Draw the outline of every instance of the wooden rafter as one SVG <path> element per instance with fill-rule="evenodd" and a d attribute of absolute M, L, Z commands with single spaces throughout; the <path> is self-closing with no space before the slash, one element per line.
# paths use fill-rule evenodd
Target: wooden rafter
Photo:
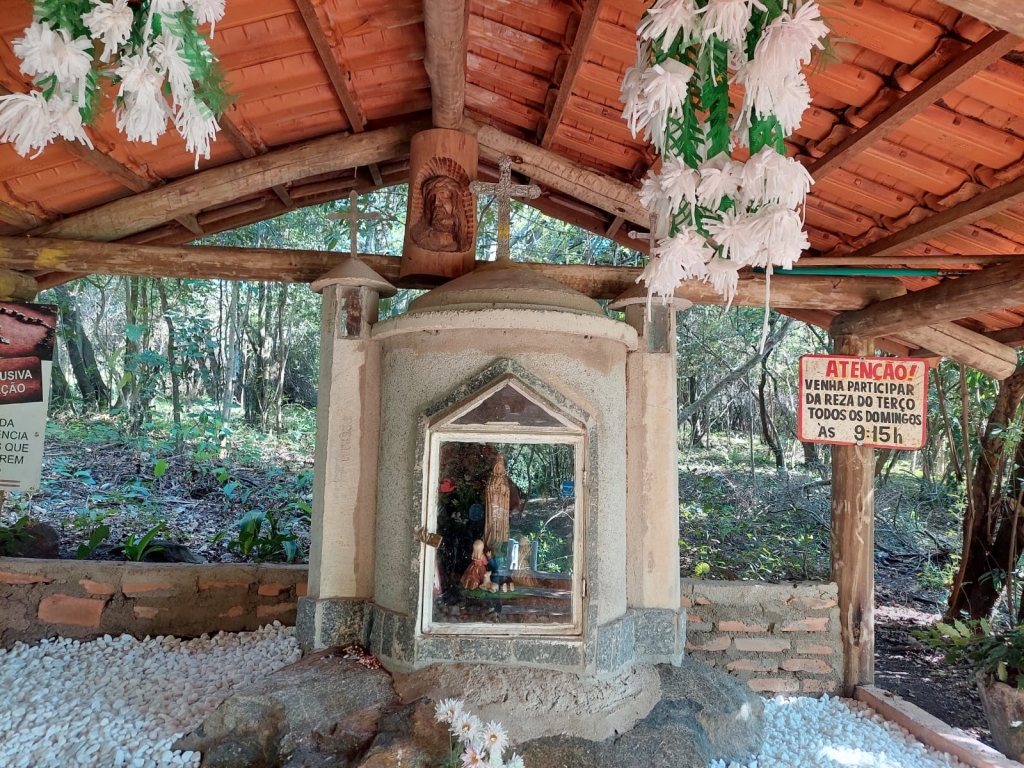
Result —
<path fill-rule="evenodd" d="M 576 76 L 586 59 L 586 55 L 599 19 L 603 0 L 588 0 L 579 23 L 569 59 L 550 114 L 540 140 L 541 146 L 546 149 L 550 148 L 572 94 Z"/>
<path fill-rule="evenodd" d="M 1024 274 L 1019 263 L 1009 263 L 992 267 L 895 298 L 883 301 L 861 310 L 840 315 L 833 321 L 831 330 L 834 335 L 884 336 L 914 328 L 968 317 L 984 312 L 1010 308 L 1024 304 Z"/>
<path fill-rule="evenodd" d="M 901 230 L 846 255 L 854 258 L 894 256 L 910 247 L 936 238 L 1024 201 L 1024 176 L 1015 180 L 987 191 L 943 211 L 934 214 Z"/>
<path fill-rule="evenodd" d="M 250 141 L 228 116 L 224 113 L 219 120 L 222 131 L 228 140 L 244 158 L 251 158 L 270 150 L 264 145 L 257 147 Z M 280 201 L 288 208 L 294 208 L 295 204 L 283 184 L 278 184 L 271 188 Z"/>
<path fill-rule="evenodd" d="M 366 121 L 350 88 L 350 72 L 344 61 L 337 55 L 326 34 L 323 22 L 312 0 L 295 0 L 295 1 L 322 63 L 332 84 L 333 89 L 354 132 L 364 131 Z"/>
<path fill-rule="evenodd" d="M 466 102 L 467 16 L 469 3 L 465 0 L 424 0 L 424 27 L 426 42 L 424 62 L 430 83 L 433 125 L 438 128 L 457 129 L 462 121 Z"/>
<path fill-rule="evenodd" d="M 466 116 L 461 129 L 475 134 L 479 142 L 481 156 L 495 163 L 502 153 L 522 159 L 516 169 L 535 182 L 559 191 L 599 209 L 646 227 L 649 222 L 649 214 L 640 203 L 638 190 L 631 185 L 587 168 L 581 164 L 565 158 L 551 151 L 509 135 L 491 126 L 482 124 Z"/>
<path fill-rule="evenodd" d="M 993 340 L 1006 345 L 1015 347 L 1024 346 L 1024 325 L 1002 330 L 985 333 L 984 335 Z"/>
<path fill-rule="evenodd" d="M 910 342 L 921 350 L 929 350 L 934 353 L 953 359 L 997 379 L 1004 379 L 1012 374 L 1016 368 L 1017 360 L 1017 350 L 951 322 L 946 322 L 934 325 L 917 327 L 899 333 L 897 338 Z"/>
<path fill-rule="evenodd" d="M 954 58 L 910 93 L 892 104 L 865 126 L 854 132 L 833 149 L 810 166 L 809 171 L 816 181 L 823 178 L 925 110 L 941 98 L 1008 53 L 1021 43 L 1021 39 L 1006 32 L 993 31 L 983 39 Z"/>
<path fill-rule="evenodd" d="M 990 24 L 996 28 L 1008 30 L 1024 36 L 1024 8 L 1019 3 L 1006 0 L 942 0 L 943 3 Z"/>
<path fill-rule="evenodd" d="M 335 134 L 207 170 L 129 198 L 117 200 L 41 228 L 32 234 L 81 239 L 116 240 L 160 225 L 178 216 L 225 204 L 294 180 L 389 160 L 408 154 L 411 136 L 424 127 L 422 123 L 416 122 L 358 134 Z"/>

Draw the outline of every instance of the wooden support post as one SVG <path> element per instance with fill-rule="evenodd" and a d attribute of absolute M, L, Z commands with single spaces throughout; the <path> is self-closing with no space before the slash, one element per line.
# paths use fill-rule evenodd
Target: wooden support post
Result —
<path fill-rule="evenodd" d="M 860 446 L 832 446 L 831 576 L 837 584 L 840 621 L 843 677 L 841 695 L 852 696 L 857 685 L 874 683 L 874 449 Z M 874 353 L 874 339 L 850 336 L 836 336 L 835 341 L 835 354 L 869 356 Z"/>

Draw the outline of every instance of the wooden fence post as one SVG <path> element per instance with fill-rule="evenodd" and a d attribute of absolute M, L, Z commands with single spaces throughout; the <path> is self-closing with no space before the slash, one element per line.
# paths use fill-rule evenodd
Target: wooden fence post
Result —
<path fill-rule="evenodd" d="M 859 446 L 832 446 L 831 579 L 837 583 L 843 660 L 842 696 L 852 696 L 857 685 L 874 683 L 874 448 Z M 835 341 L 835 354 L 864 357 L 874 355 L 874 339 L 852 336 L 836 336 Z"/>

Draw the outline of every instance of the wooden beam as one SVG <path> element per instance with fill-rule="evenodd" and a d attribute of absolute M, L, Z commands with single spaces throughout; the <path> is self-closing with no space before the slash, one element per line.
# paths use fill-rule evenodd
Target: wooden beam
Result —
<path fill-rule="evenodd" d="M 645 228 L 649 225 L 649 214 L 640 203 L 637 188 L 601 173 L 590 170 L 581 164 L 565 158 L 551 151 L 504 133 L 498 129 L 465 117 L 461 129 L 478 136 L 481 156 L 495 163 L 500 155 L 505 154 L 523 159 L 516 169 L 539 183 L 587 203 L 614 216 L 620 216 Z"/>
<path fill-rule="evenodd" d="M 558 88 L 558 92 L 540 141 L 541 146 L 546 149 L 550 148 L 572 93 L 576 77 L 586 58 L 586 53 L 597 25 L 603 0 L 587 0 L 576 34 L 563 78 Z"/>
<path fill-rule="evenodd" d="M 1017 353 L 1015 349 L 951 322 L 945 322 L 930 326 L 915 328 L 900 332 L 897 337 L 913 344 L 918 348 L 953 359 L 1001 381 L 1013 374 L 1017 364 Z"/>
<path fill-rule="evenodd" d="M 902 295 L 906 289 L 896 278 L 878 277 L 872 278 L 782 275 L 777 273 L 771 278 L 770 307 L 777 308 L 839 310 L 840 306 L 866 302 L 863 306 L 889 298 Z M 765 303 L 766 284 L 764 275 L 741 274 L 733 305 L 763 307 Z M 676 289 L 675 296 L 703 305 L 725 305 L 725 299 L 708 284 L 696 280 L 685 281 Z M 646 288 L 643 284 L 624 285 L 621 299 L 646 296 Z"/>
<path fill-rule="evenodd" d="M 832 150 L 811 165 L 809 171 L 815 180 L 820 180 L 919 114 L 951 91 L 962 85 L 968 80 L 1011 51 L 1021 43 L 1021 39 L 1003 31 L 993 31 L 980 41 L 952 59 L 938 71 L 907 95 L 895 102 L 864 126 L 853 133 Z"/>
<path fill-rule="evenodd" d="M 200 172 L 152 190 L 112 202 L 36 230 L 33 234 L 79 239 L 115 240 L 155 227 L 181 215 L 224 204 L 290 181 L 391 159 L 408 154 L 410 137 L 423 127 L 423 123 L 411 123 L 359 134 L 339 134 L 328 136 Z"/>
<path fill-rule="evenodd" d="M 986 191 L 977 196 L 915 223 L 900 231 L 876 241 L 846 255 L 855 258 L 893 256 L 910 247 L 939 237 L 1004 209 L 1024 202 L 1024 176 L 1013 181 Z"/>
<path fill-rule="evenodd" d="M 874 683 L 874 449 L 865 446 L 832 446 L 831 578 L 838 586 L 838 602 L 842 655 L 842 695 L 851 697 L 857 685 Z M 874 339 L 845 336 L 835 337 L 835 354 L 863 357 L 874 355 Z"/>
<path fill-rule="evenodd" d="M 1024 346 L 1024 325 L 1018 327 L 985 333 L 984 335 L 994 341 L 1013 347 Z"/>
<path fill-rule="evenodd" d="M 11 225 L 21 230 L 29 230 L 40 226 L 44 224 L 45 220 L 30 212 L 0 200 L 0 221 Z"/>
<path fill-rule="evenodd" d="M 40 289 L 35 279 L 31 276 L 22 272 L 4 268 L 0 268 L 0 301 L 32 301 Z"/>
<path fill-rule="evenodd" d="M 332 46 L 325 33 L 323 25 L 312 0 L 295 0 L 297 6 L 323 65 L 326 71 L 352 130 L 357 133 L 364 131 L 366 120 L 358 106 L 350 89 L 350 76 L 347 65 L 336 55 Z"/>
<path fill-rule="evenodd" d="M 616 216 L 605 231 L 605 236 L 609 238 L 613 238 L 624 222 L 624 219 L 620 216 Z"/>
<path fill-rule="evenodd" d="M 950 6 L 979 19 L 999 29 L 1003 29 L 1024 36 L 1024 7 L 1017 3 L 1004 0 L 942 0 L 943 4 Z"/>
<path fill-rule="evenodd" d="M 252 249 L 206 246 L 165 246 L 61 240 L 42 237 L 4 237 L 0 239 L 0 260 L 7 268 L 31 271 L 90 273 L 139 276 L 271 280 L 286 282 L 309 282 L 338 263 L 344 254 L 336 252 L 275 249 Z M 772 297 L 780 306 L 835 310 L 862 306 L 904 290 L 898 280 L 886 278 L 842 278 L 775 276 L 772 280 Z M 521 266 L 557 280 L 596 299 L 613 299 L 636 285 L 640 268 L 525 263 Z M 753 276 L 741 280 L 734 305 L 764 306 L 764 277 Z M 681 288 L 678 295 L 701 303 L 722 304 L 722 298 L 707 286 L 692 281 Z M 366 256 L 365 261 L 390 281 L 398 283 L 399 256 Z M 403 287 L 433 287 L 418 283 L 409 283 Z"/>
<path fill-rule="evenodd" d="M 801 310 L 790 308 L 780 308 L 775 311 L 784 315 L 828 331 L 835 314 L 831 312 L 822 310 Z M 875 344 L 877 349 L 887 353 L 902 357 L 913 356 L 913 348 L 904 343 L 900 343 L 889 339 L 875 339 Z"/>
<path fill-rule="evenodd" d="M 862 310 L 840 314 L 833 322 L 831 330 L 834 335 L 865 335 L 870 336 L 889 335 L 909 328 L 934 325 L 939 322 L 962 319 L 981 313 L 1015 307 L 1024 304 L 1024 270 L 1016 262 L 991 267 L 954 279 L 948 279 L 936 285 L 876 304 Z"/>
<path fill-rule="evenodd" d="M 423 7 L 426 44 L 424 63 L 430 83 L 433 125 L 438 128 L 459 129 L 463 119 L 466 97 L 467 24 L 468 2 L 464 0 L 424 0 Z"/>
<path fill-rule="evenodd" d="M 839 267 L 890 268 L 896 269 L 902 266 L 913 268 L 955 269 L 960 267 L 994 265 L 1014 261 L 1024 266 L 1024 254 L 1001 254 L 997 255 L 987 254 L 942 254 L 926 256 L 911 255 L 894 257 L 890 256 L 874 256 L 862 257 L 854 255 L 821 255 L 806 255 L 794 266 L 798 269 L 802 267 Z"/>

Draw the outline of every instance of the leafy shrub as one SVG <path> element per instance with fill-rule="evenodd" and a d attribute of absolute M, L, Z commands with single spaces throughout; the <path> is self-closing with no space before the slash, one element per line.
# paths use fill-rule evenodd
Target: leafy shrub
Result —
<path fill-rule="evenodd" d="M 135 534 L 129 534 L 123 546 L 125 555 L 130 561 L 139 562 L 143 561 L 148 555 L 163 550 L 162 546 L 151 544 L 153 538 L 166 527 L 166 523 L 160 523 L 152 528 L 144 535 L 140 539 L 136 540 Z"/>
<path fill-rule="evenodd" d="M 104 524 L 96 527 L 91 531 L 88 541 L 79 545 L 75 554 L 75 559 L 81 560 L 88 559 L 105 539 L 110 535 L 110 527 Z"/>
<path fill-rule="evenodd" d="M 293 562 L 299 552 L 297 537 L 289 527 L 286 533 L 275 514 L 272 510 L 252 510 L 239 519 L 237 536 L 228 542 L 227 550 L 258 562 L 284 559 L 287 562 Z M 215 536 L 215 542 L 225 535 L 226 531 Z"/>
<path fill-rule="evenodd" d="M 27 530 L 30 523 L 30 517 L 26 515 L 21 517 L 15 522 L 13 526 L 8 527 L 0 526 L 0 553 L 10 556 L 16 554 L 18 542 L 25 543 L 32 540 L 32 534 Z"/>
<path fill-rule="evenodd" d="M 955 663 L 966 660 L 977 670 L 981 672 L 990 680 L 994 679 L 1024 689 L 1024 625 L 994 631 L 988 621 L 983 619 L 978 621 L 964 622 L 957 620 L 952 624 L 938 623 L 923 631 L 915 631 L 915 636 L 944 653 L 947 661 Z"/>

